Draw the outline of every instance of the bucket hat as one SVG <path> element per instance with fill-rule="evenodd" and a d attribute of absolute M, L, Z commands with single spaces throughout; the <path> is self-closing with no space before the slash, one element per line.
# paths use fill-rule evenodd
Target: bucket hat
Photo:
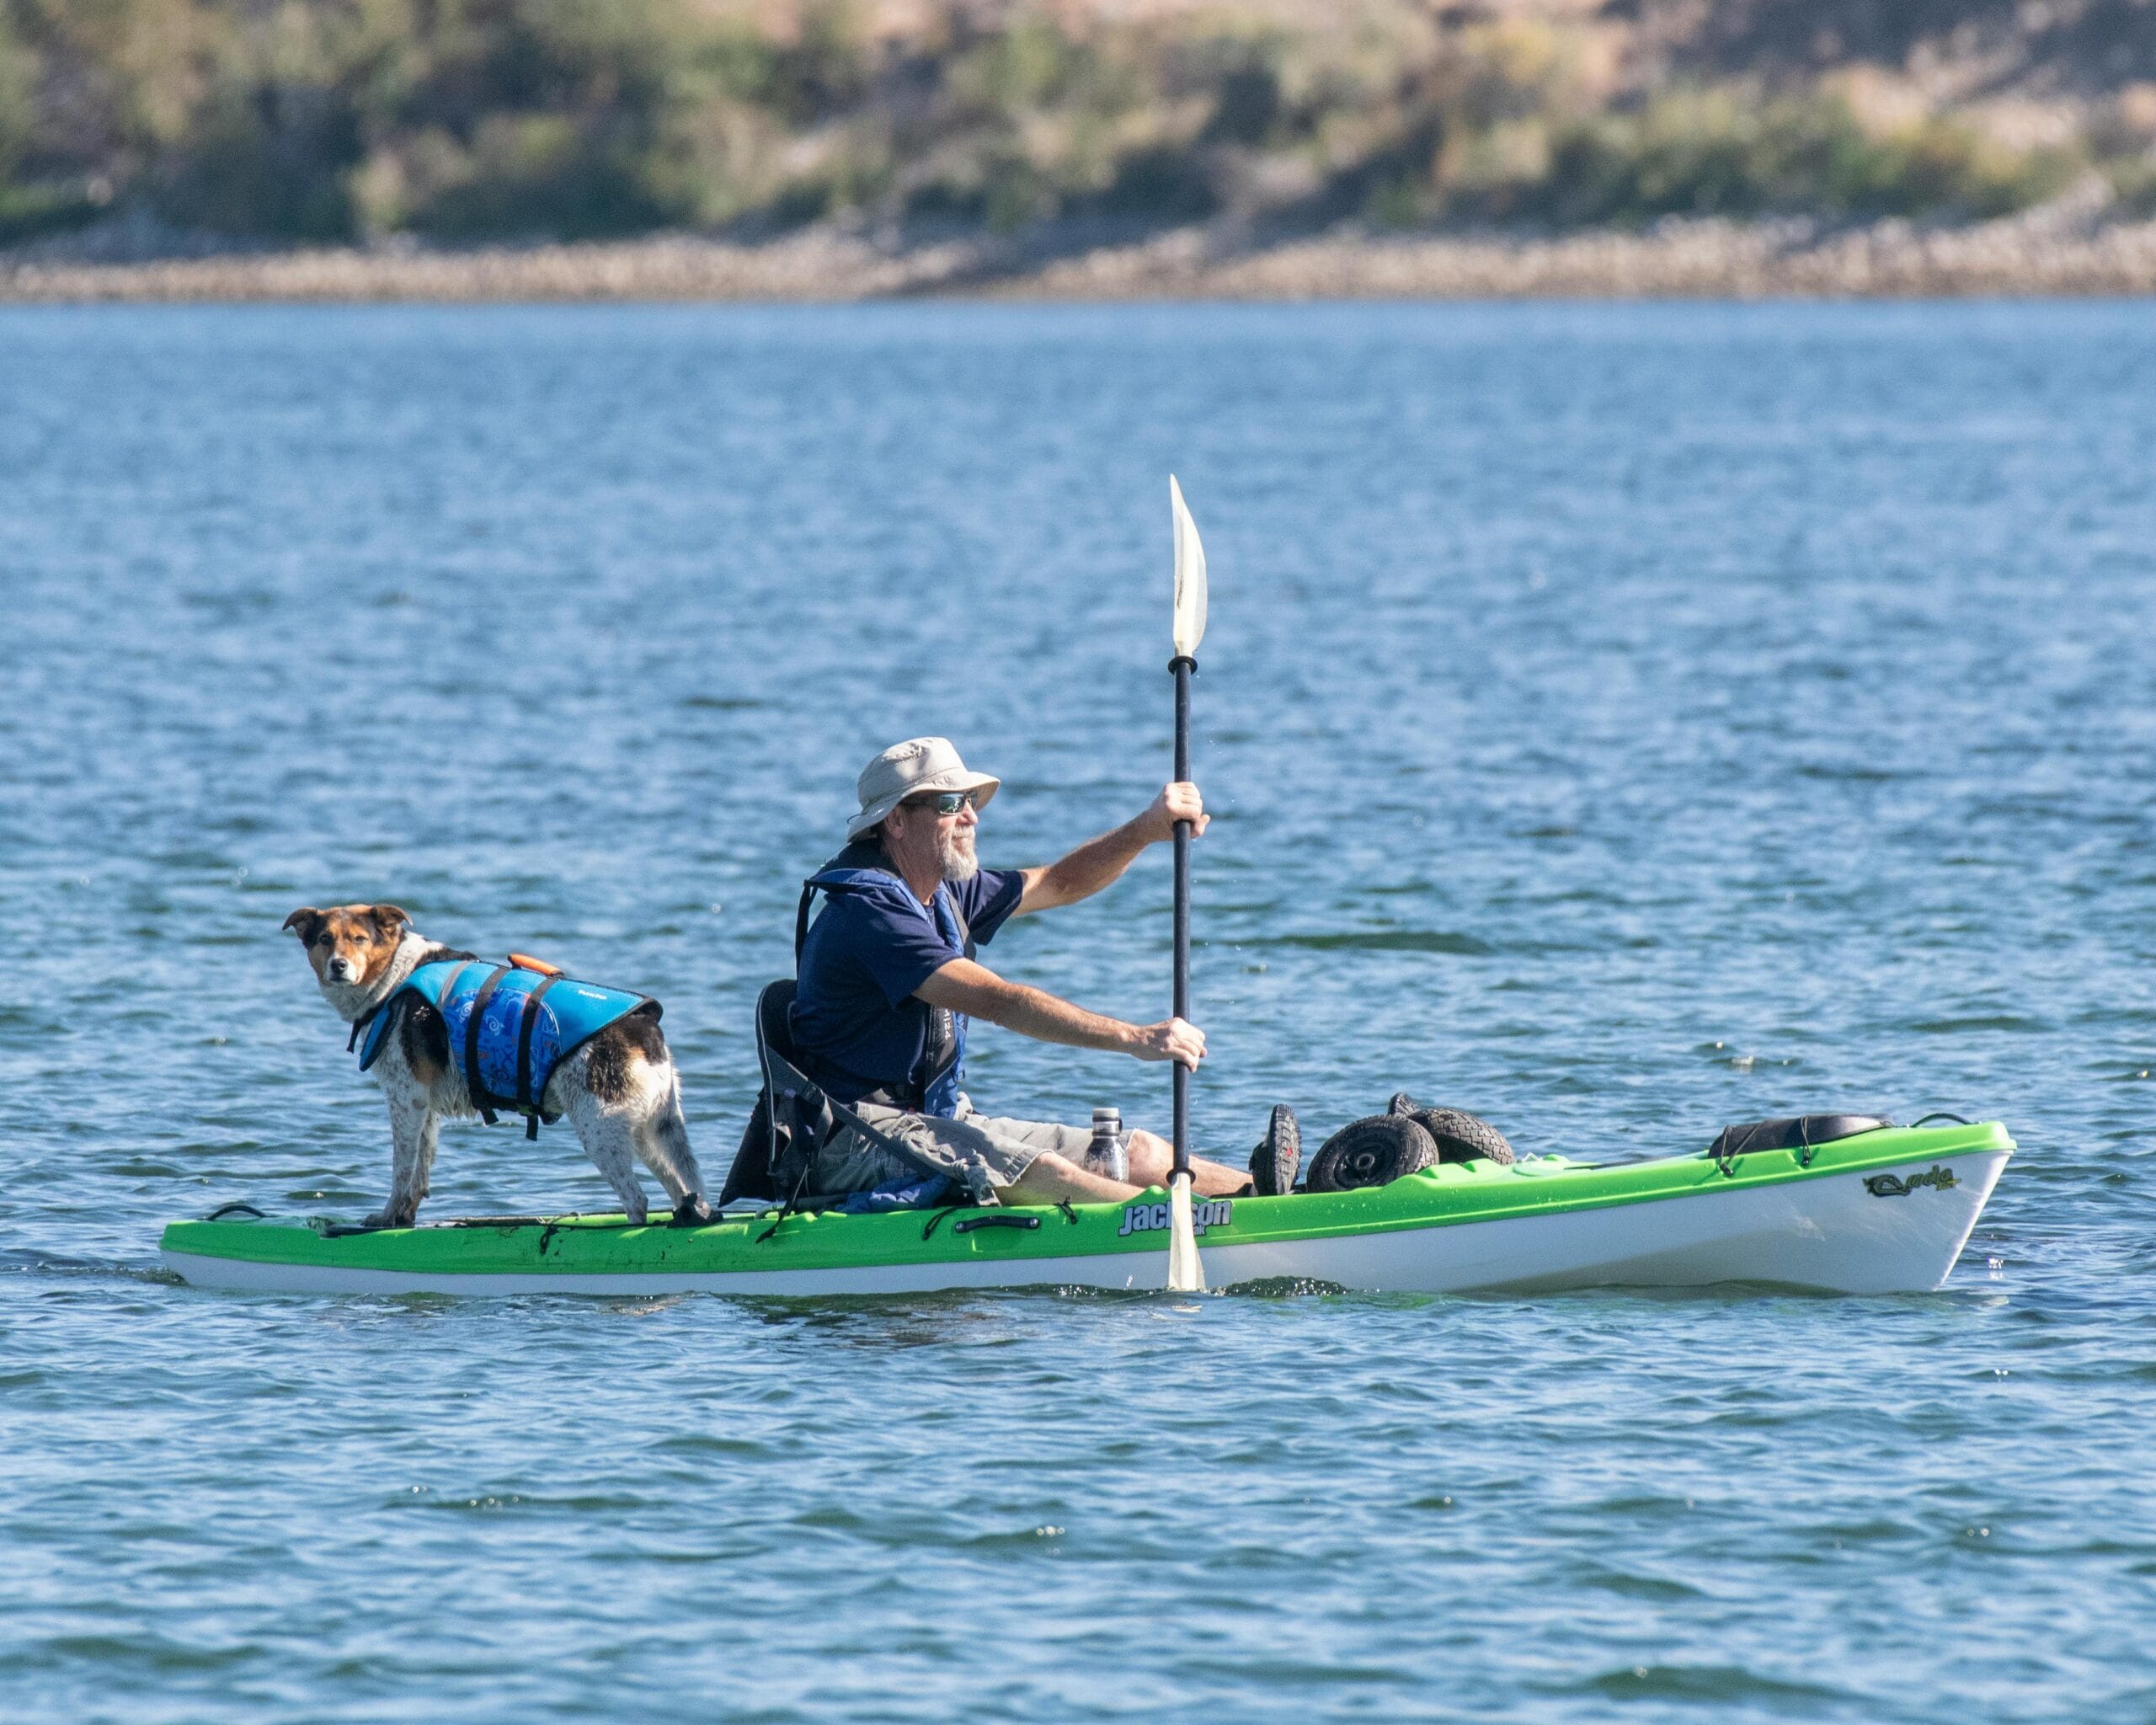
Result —
<path fill-rule="evenodd" d="M 978 791 L 976 808 L 985 807 L 1001 784 L 999 778 L 968 771 L 954 745 L 943 737 L 912 738 L 886 749 L 873 759 L 859 775 L 857 788 L 861 809 L 846 826 L 848 840 L 857 839 L 881 822 L 900 802 L 911 796 L 933 792 Z"/>

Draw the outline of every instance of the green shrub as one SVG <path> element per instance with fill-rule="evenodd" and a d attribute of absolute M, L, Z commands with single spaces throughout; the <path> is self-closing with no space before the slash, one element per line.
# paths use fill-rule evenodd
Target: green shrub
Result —
<path fill-rule="evenodd" d="M 39 139 L 35 88 L 38 69 L 37 57 L 10 30 L 4 12 L 0 12 L 0 184 L 4 184 Z"/>
<path fill-rule="evenodd" d="M 180 222 L 221 232 L 320 242 L 350 238 L 358 227 L 348 177 L 363 155 L 358 116 L 339 90 L 306 85 L 266 85 L 227 90 L 196 125 L 185 148 L 173 155 L 157 199 L 164 213 Z"/>
<path fill-rule="evenodd" d="M 2070 151 L 2011 151 L 1955 122 L 1935 119 L 1884 136 L 1865 130 L 1844 101 L 1829 97 L 1754 102 L 1732 90 L 1687 90 L 1660 96 L 1636 114 L 1596 116 L 1567 125 L 1551 138 L 1546 168 L 1538 178 L 1490 190 L 1499 203 L 1561 223 L 1635 223 L 1668 215 L 1745 217 L 1779 212 L 1868 216 L 1939 214 L 1990 217 L 2054 196 L 2079 169 Z"/>
<path fill-rule="evenodd" d="M 2125 212 L 2136 216 L 2156 216 L 2156 154 L 2145 153 L 2111 158 L 2103 163 L 2103 171 Z"/>
<path fill-rule="evenodd" d="M 1262 55 L 1253 53 L 1249 58 L 1222 68 L 1213 83 L 1213 109 L 1201 137 L 1205 142 L 1248 147 L 1258 147 L 1274 140 L 1289 115 L 1276 68 Z"/>
<path fill-rule="evenodd" d="M 632 138 L 609 135 L 606 125 L 563 115 L 491 115 L 478 126 L 462 173 L 424 199 L 410 212 L 411 227 L 420 232 L 454 239 L 538 236 L 574 239 L 618 236 L 662 226 L 676 213 L 656 192 L 646 154 Z"/>
<path fill-rule="evenodd" d="M 107 201 L 94 196 L 79 184 L 49 184 L 25 185 L 0 185 L 0 247 L 16 243 L 85 225 L 104 213 Z"/>
<path fill-rule="evenodd" d="M 891 190 L 893 176 L 889 141 L 877 126 L 865 122 L 858 126 L 838 130 L 826 139 L 820 157 L 811 168 L 789 175 L 778 183 L 764 214 L 784 225 L 792 225 L 875 206 Z"/>
<path fill-rule="evenodd" d="M 1219 200 L 1203 160 L 1187 149 L 1161 144 L 1134 151 L 1118 162 L 1112 182 L 1091 203 L 1107 213 L 1166 221 L 1189 221 L 1204 218 L 1219 209 Z"/>
<path fill-rule="evenodd" d="M 846 114 L 859 107 L 869 92 L 873 72 L 873 57 L 858 8 L 850 0 L 808 0 L 803 9 L 797 40 L 777 53 L 773 62 L 773 81 L 766 93 L 778 99 L 796 123 L 810 124 Z"/>

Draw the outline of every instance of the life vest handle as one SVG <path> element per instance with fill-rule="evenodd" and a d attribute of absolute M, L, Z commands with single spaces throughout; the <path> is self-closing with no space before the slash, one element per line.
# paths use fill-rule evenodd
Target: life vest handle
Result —
<path fill-rule="evenodd" d="M 512 966 L 549 977 L 559 977 L 564 974 L 559 968 L 530 955 L 511 951 L 505 955 Z"/>

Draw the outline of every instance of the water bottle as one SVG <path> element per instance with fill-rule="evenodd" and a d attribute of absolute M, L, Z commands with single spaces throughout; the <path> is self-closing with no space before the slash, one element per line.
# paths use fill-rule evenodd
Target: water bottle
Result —
<path fill-rule="evenodd" d="M 1092 1114 L 1092 1135 L 1086 1154 L 1086 1164 L 1091 1172 L 1127 1184 L 1129 1179 L 1128 1150 L 1122 1137 L 1119 1108 L 1112 1106 L 1095 1108 Z"/>

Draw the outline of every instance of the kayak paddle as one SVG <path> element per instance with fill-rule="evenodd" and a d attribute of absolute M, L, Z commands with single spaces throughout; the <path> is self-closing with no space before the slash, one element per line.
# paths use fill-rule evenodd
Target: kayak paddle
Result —
<path fill-rule="evenodd" d="M 1173 657 L 1170 667 L 1175 681 L 1174 777 L 1179 783 L 1190 778 L 1190 686 L 1198 649 L 1207 621 L 1207 575 L 1203 547 L 1173 474 L 1170 479 L 1174 548 Z M 1178 1060 L 1173 1064 L 1173 1160 L 1171 1178 L 1171 1232 L 1167 1287 L 1171 1292 L 1203 1292 L 1205 1284 L 1193 1228 L 1188 1126 L 1190 1068 Z M 1190 874 L 1191 822 L 1177 821 L 1174 838 L 1173 1013 L 1187 1020 L 1189 1012 Z"/>

